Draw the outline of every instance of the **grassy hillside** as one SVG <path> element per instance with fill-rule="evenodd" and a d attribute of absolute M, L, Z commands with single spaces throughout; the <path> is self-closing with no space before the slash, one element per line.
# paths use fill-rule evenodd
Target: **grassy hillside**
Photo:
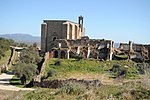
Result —
<path fill-rule="evenodd" d="M 130 68 L 126 68 L 128 71 L 127 78 L 134 78 L 139 75 L 135 72 L 137 72 L 137 69 L 135 67 L 137 63 L 135 63 L 131 61 L 125 60 L 119 61 L 115 60 L 111 61 L 105 61 L 91 60 L 87 60 L 81 59 L 83 60 L 78 61 L 75 59 L 51 59 L 47 62 L 47 66 L 45 72 L 45 78 L 49 72 L 54 74 L 53 76 L 48 78 L 49 79 L 60 79 L 75 78 L 79 78 L 77 79 L 84 77 L 82 78 L 95 79 L 101 79 L 102 75 L 108 76 L 113 75 L 110 73 L 110 69 L 112 69 L 113 65 L 118 64 L 123 68 L 125 68 L 125 66 L 128 66 Z M 60 63 L 60 65 L 57 65 L 57 63 Z"/>
<path fill-rule="evenodd" d="M 5 56 L 0 59 L 0 66 L 3 64 L 7 64 L 10 58 L 11 54 L 11 50 L 9 50 L 5 52 Z"/>
<path fill-rule="evenodd" d="M 36 99 L 45 100 L 106 100 L 110 99 L 109 100 L 113 98 L 115 100 L 149 100 L 150 98 L 150 90 L 140 84 L 139 84 L 132 82 L 130 83 L 129 83 L 119 86 L 103 85 L 99 87 L 87 88 L 81 85 L 77 84 L 73 84 L 67 85 L 61 88 L 55 89 L 42 88 L 38 88 L 36 89 L 38 90 L 25 93 L 24 94 L 22 98 L 24 100 L 38 100 Z"/>
<path fill-rule="evenodd" d="M 38 100 L 36 99 L 45 100 L 60 100 L 58 99 L 65 100 L 106 100 L 112 98 L 115 100 L 139 100 L 144 99 L 149 100 L 150 98 L 150 83 L 148 86 L 149 81 L 145 81 L 148 79 L 142 79 L 142 77 L 136 77 L 139 76 L 143 76 L 137 73 L 137 70 L 138 71 L 136 67 L 138 63 L 133 62 L 128 60 L 119 61 L 113 60 L 115 61 L 105 61 L 91 60 L 87 60 L 81 59 L 83 60 L 78 61 L 75 59 L 48 59 L 44 77 L 43 78 L 47 80 L 51 80 L 55 79 L 64 80 L 70 78 L 89 80 L 96 79 L 100 80 L 103 84 L 99 87 L 87 87 L 81 84 L 75 83 L 70 83 L 60 88 L 55 89 L 43 88 L 39 88 L 35 91 L 28 92 L 23 95 L 23 99 L 26 100 Z M 123 68 L 127 68 L 128 74 L 127 72 L 127 77 L 123 78 L 119 78 L 115 79 L 111 78 L 113 75 L 110 71 L 113 67 L 113 66 L 117 64 L 119 65 Z"/>

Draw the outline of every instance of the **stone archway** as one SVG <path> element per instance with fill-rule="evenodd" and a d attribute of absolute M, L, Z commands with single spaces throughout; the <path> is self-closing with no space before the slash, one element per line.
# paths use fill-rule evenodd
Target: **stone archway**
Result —
<path fill-rule="evenodd" d="M 63 58 L 64 59 L 66 54 L 65 51 L 61 51 L 61 58 Z"/>
<path fill-rule="evenodd" d="M 56 49 L 54 52 L 54 58 L 58 58 L 58 51 Z"/>

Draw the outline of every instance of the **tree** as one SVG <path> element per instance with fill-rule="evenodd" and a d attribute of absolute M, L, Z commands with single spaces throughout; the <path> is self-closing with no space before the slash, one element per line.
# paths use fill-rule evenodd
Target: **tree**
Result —
<path fill-rule="evenodd" d="M 26 84 L 27 79 L 28 80 L 31 80 L 36 73 L 36 66 L 34 64 L 30 64 L 19 62 L 15 65 L 15 66 L 13 70 L 14 70 L 15 75 L 20 78 L 22 84 Z"/>
<path fill-rule="evenodd" d="M 20 43 L 19 46 L 22 47 L 26 47 L 29 46 L 25 43 Z"/>
<path fill-rule="evenodd" d="M 29 63 L 36 64 L 40 62 L 41 60 L 40 55 L 39 57 L 38 51 L 34 50 L 36 49 L 30 48 L 28 49 L 23 50 L 20 54 L 20 62 L 28 63 L 29 65 Z"/>
<path fill-rule="evenodd" d="M 3 58 L 5 56 L 5 52 L 9 50 L 11 48 L 9 47 L 15 44 L 15 43 L 12 39 L 8 39 L 0 38 L 0 60 L 2 56 Z"/>

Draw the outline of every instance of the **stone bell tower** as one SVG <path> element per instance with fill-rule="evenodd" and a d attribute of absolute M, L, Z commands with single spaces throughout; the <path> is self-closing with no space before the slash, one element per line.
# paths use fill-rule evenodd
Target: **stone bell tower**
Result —
<path fill-rule="evenodd" d="M 85 23 L 83 21 L 84 17 L 80 15 L 78 18 L 78 23 L 81 30 L 81 36 L 84 36 L 84 27 L 83 23 Z"/>

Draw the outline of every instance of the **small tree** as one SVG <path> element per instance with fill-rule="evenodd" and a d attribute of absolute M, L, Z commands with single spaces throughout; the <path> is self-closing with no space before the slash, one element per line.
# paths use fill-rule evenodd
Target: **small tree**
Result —
<path fill-rule="evenodd" d="M 20 61 L 22 62 L 35 64 L 39 63 L 41 60 L 41 59 L 38 53 L 35 49 L 31 48 L 27 49 L 26 49 L 21 52 L 20 57 Z"/>
<path fill-rule="evenodd" d="M 14 68 L 14 72 L 16 76 L 20 78 L 22 84 L 25 84 L 27 80 L 31 80 L 36 73 L 36 69 L 35 65 L 31 64 L 28 64 L 20 62 L 19 63 L 18 62 Z"/>

